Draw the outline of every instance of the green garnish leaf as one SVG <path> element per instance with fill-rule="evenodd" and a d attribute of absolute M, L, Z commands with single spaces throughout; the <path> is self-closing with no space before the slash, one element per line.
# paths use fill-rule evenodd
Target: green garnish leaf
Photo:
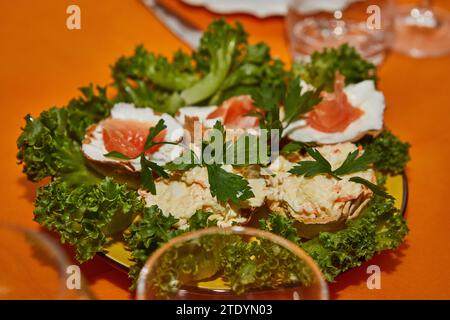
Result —
<path fill-rule="evenodd" d="M 151 194 L 156 195 L 156 188 L 154 179 L 153 174 L 155 174 L 160 177 L 168 178 L 169 176 L 162 166 L 160 166 L 154 162 L 150 161 L 151 160 L 146 159 L 143 153 L 140 158 L 141 170 L 141 174 L 140 181 L 142 186 L 148 190 L 149 190 Z"/>
<path fill-rule="evenodd" d="M 150 160 L 146 159 L 145 153 L 146 151 L 156 145 L 163 144 L 170 144 L 177 145 L 177 143 L 167 142 L 154 142 L 155 137 L 161 132 L 166 129 L 166 126 L 163 119 L 160 119 L 157 124 L 149 129 L 149 134 L 146 139 L 144 146 L 144 151 L 139 155 L 141 167 L 140 180 L 141 185 L 155 195 L 156 193 L 156 187 L 154 179 L 153 174 L 155 174 L 160 177 L 168 178 L 169 176 L 163 167 Z M 104 155 L 107 157 L 111 157 L 126 160 L 130 160 L 133 159 L 121 153 L 116 151 L 112 151 Z"/>
<path fill-rule="evenodd" d="M 356 176 L 354 177 L 352 177 L 348 180 L 350 181 L 361 184 L 365 186 L 371 190 L 374 194 L 385 198 L 394 199 L 394 197 L 385 192 L 383 188 L 375 184 L 374 184 L 367 180 L 363 178 Z"/>
<path fill-rule="evenodd" d="M 123 231 L 130 225 L 134 218 L 142 209 L 143 205 L 137 192 L 129 189 L 125 184 L 119 184 L 107 177 L 95 184 L 87 184 L 83 183 L 77 186 L 69 184 L 62 178 L 57 178 L 45 186 L 38 189 L 34 215 L 37 222 L 48 229 L 58 231 L 62 243 L 69 243 L 75 248 L 77 261 L 82 262 L 90 259 L 98 252 L 104 252 L 106 246 L 110 241 L 112 236 Z"/>
<path fill-rule="evenodd" d="M 193 216 L 188 219 L 189 228 L 185 230 L 178 229 L 174 226 L 180 221 L 169 213 L 164 214 L 158 206 L 154 205 L 153 206 L 144 208 L 142 218 L 132 224 L 129 229 L 129 233 L 124 235 L 125 241 L 132 252 L 132 256 L 135 263 L 130 269 L 129 274 L 130 278 L 136 280 L 143 265 L 153 251 L 174 237 L 180 235 L 185 232 L 204 228 L 216 225 L 216 220 L 209 219 L 212 213 L 199 210 Z M 135 284 L 134 281 L 130 289 L 134 289 Z"/>
<path fill-rule="evenodd" d="M 156 125 L 156 126 L 150 128 L 149 130 L 149 134 L 146 139 L 144 146 L 144 150 L 146 151 L 155 145 L 154 141 L 153 141 L 158 134 L 167 128 L 165 124 L 163 119 L 160 119 Z M 162 144 L 164 143 L 160 143 L 158 144 Z"/>
<path fill-rule="evenodd" d="M 305 177 L 312 177 L 316 175 L 323 174 L 328 174 L 333 176 L 332 168 L 330 163 L 323 157 L 317 149 L 311 148 L 307 148 L 307 153 L 316 161 L 305 160 L 307 161 L 301 161 L 294 167 L 288 172 L 298 175 L 305 175 Z"/>
<path fill-rule="evenodd" d="M 291 141 L 282 148 L 280 152 L 283 156 L 284 155 L 288 156 L 302 151 L 312 147 L 312 145 L 311 144 L 295 141 Z"/>
<path fill-rule="evenodd" d="M 366 152 L 358 158 L 359 149 L 349 153 L 340 167 L 334 170 L 332 170 L 331 164 L 320 153 L 317 149 L 311 148 L 307 148 L 307 153 L 316 161 L 305 160 L 307 161 L 301 161 L 288 172 L 298 175 L 305 175 L 305 177 L 312 177 L 321 174 L 327 174 L 334 177 L 340 181 L 340 176 L 362 171 L 369 169 L 374 160 L 374 159 L 370 153 Z"/>
<path fill-rule="evenodd" d="M 394 175 L 402 173 L 405 169 L 406 165 L 410 159 L 409 148 L 410 150 L 410 144 L 402 141 L 388 130 L 384 130 L 382 133 L 375 137 L 367 136 L 358 142 L 365 148 L 366 152 L 370 153 L 375 157 L 374 166 L 377 170 L 381 171 L 386 174 L 390 174 Z"/>
<path fill-rule="evenodd" d="M 41 113 L 39 117 L 25 116 L 26 124 L 17 140 L 18 151 L 17 156 L 19 163 L 23 163 L 23 171 L 31 181 L 39 181 L 46 177 L 59 177 L 64 176 L 71 183 L 95 183 L 100 181 L 87 165 L 80 148 L 86 129 L 91 125 L 109 116 L 110 110 L 113 104 L 107 97 L 105 88 L 97 87 L 98 94 L 95 94 L 94 87 L 92 85 L 80 89 L 83 95 L 76 99 L 72 99 L 65 108 L 58 108 L 54 107 Z"/>
<path fill-rule="evenodd" d="M 156 173 L 156 175 L 163 178 L 167 178 L 169 177 L 168 173 L 163 169 L 165 168 L 159 165 L 154 162 L 146 160 L 148 167 L 151 168 L 152 171 Z"/>
<path fill-rule="evenodd" d="M 252 92 L 252 98 L 254 101 L 254 105 L 265 111 L 263 112 L 256 112 L 251 115 L 258 117 L 261 127 L 269 130 L 276 129 L 280 130 L 280 135 L 281 137 L 283 128 L 288 126 L 291 122 L 296 120 L 302 115 L 308 112 L 321 101 L 320 93 L 321 91 L 321 87 L 312 91 L 308 91 L 301 93 L 302 89 L 300 85 L 300 78 L 295 78 L 289 82 L 286 91 L 284 85 L 279 84 L 275 86 L 264 85 L 260 88 Z M 280 106 L 284 100 L 285 111 L 285 115 L 282 123 L 280 119 Z"/>
<path fill-rule="evenodd" d="M 222 168 L 217 164 L 209 164 L 211 165 L 206 165 L 208 173 L 208 178 L 210 186 L 211 195 L 217 198 L 218 201 L 225 202 L 231 201 L 232 203 L 237 204 L 250 198 L 254 197 L 254 195 L 249 184 L 247 180 L 240 176 L 236 174 L 227 171 Z"/>
<path fill-rule="evenodd" d="M 201 39 L 199 48 L 195 55 L 197 63 L 204 73 L 204 77 L 192 85 L 181 92 L 181 96 L 187 105 L 194 105 L 211 97 L 220 89 L 237 59 L 242 52 L 243 47 L 247 46 L 247 35 L 243 29 L 241 24 L 237 23 L 234 27 L 227 23 L 222 18 L 211 23 Z"/>
<path fill-rule="evenodd" d="M 347 44 L 343 44 L 338 48 L 327 48 L 320 52 L 314 52 L 311 56 L 310 62 L 294 64 L 293 69 L 294 75 L 298 76 L 305 81 L 311 84 L 316 88 L 323 87 L 327 92 L 332 92 L 334 87 L 335 76 L 337 72 L 344 76 L 346 85 L 360 82 L 364 80 L 376 80 L 376 69 L 375 65 L 364 59 L 361 56 L 355 49 Z"/>
<path fill-rule="evenodd" d="M 252 97 L 254 105 L 266 111 L 278 110 L 280 102 L 284 95 L 284 87 L 280 85 L 273 87 L 267 85 L 263 85 L 260 89 L 253 92 Z"/>
<path fill-rule="evenodd" d="M 197 166 L 197 164 L 191 163 L 179 163 L 171 162 L 167 164 L 162 167 L 167 170 L 172 172 L 177 171 L 187 171 Z"/>
<path fill-rule="evenodd" d="M 359 266 L 365 261 L 369 260 L 379 251 L 398 248 L 400 246 L 408 232 L 408 228 L 406 222 L 401 213 L 395 206 L 393 200 L 376 196 L 370 201 L 368 205 L 357 218 L 347 221 L 345 228 L 336 232 L 321 232 L 319 236 L 304 243 L 301 246 L 315 261 L 328 281 L 333 281 L 336 276 L 349 269 Z"/>
<path fill-rule="evenodd" d="M 133 159 L 119 152 L 115 151 L 112 151 L 105 154 L 103 155 L 106 157 L 111 158 L 115 158 L 123 160 L 129 160 Z"/>
<path fill-rule="evenodd" d="M 209 227 L 215 226 L 217 225 L 217 221 L 213 219 L 209 219 L 209 218 L 212 214 L 212 212 L 198 210 L 194 215 L 190 217 L 188 221 L 189 225 L 189 230 L 192 231 L 202 229 Z"/>
<path fill-rule="evenodd" d="M 322 89 L 320 88 L 312 91 L 308 91 L 301 93 L 302 89 L 299 78 L 295 78 L 295 79 L 289 82 L 288 87 L 285 98 L 285 114 L 284 121 L 286 124 L 286 126 L 293 121 L 297 119 L 302 115 L 312 110 L 315 105 L 319 104 L 322 99 L 320 96 Z"/>
<path fill-rule="evenodd" d="M 300 238 L 298 235 L 297 229 L 294 226 L 294 219 L 286 217 L 276 213 L 270 213 L 268 217 L 264 219 L 259 220 L 260 229 L 264 230 L 269 231 L 276 234 L 281 236 L 297 244 L 301 243 L 300 242 Z"/>
<path fill-rule="evenodd" d="M 152 170 L 148 167 L 144 165 L 141 164 L 140 184 L 151 193 L 151 194 L 156 195 L 156 186 L 155 184 Z"/>
<path fill-rule="evenodd" d="M 366 170 L 370 168 L 374 161 L 375 160 L 371 153 L 365 152 L 360 156 L 358 157 L 359 153 L 358 149 L 350 153 L 349 153 L 347 157 L 340 167 L 333 171 L 334 174 L 340 176 Z"/>

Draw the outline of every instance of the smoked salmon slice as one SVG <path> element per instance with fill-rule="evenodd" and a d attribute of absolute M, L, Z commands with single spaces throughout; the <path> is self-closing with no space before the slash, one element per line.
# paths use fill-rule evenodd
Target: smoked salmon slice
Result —
<path fill-rule="evenodd" d="M 345 79 L 341 74 L 337 73 L 335 78 L 334 89 L 334 93 L 322 93 L 323 98 L 322 102 L 315 106 L 313 110 L 306 117 L 307 124 L 311 127 L 322 132 L 331 133 L 342 132 L 354 121 L 358 119 L 363 113 L 361 109 L 355 107 L 350 104 L 344 91 Z"/>
<path fill-rule="evenodd" d="M 213 119 L 221 117 L 223 120 L 223 124 L 229 128 L 253 128 L 259 126 L 259 121 L 257 117 L 247 115 L 250 113 L 258 110 L 253 104 L 252 96 L 246 95 L 241 96 L 233 97 L 225 101 L 214 111 L 207 116 L 207 119 Z"/>

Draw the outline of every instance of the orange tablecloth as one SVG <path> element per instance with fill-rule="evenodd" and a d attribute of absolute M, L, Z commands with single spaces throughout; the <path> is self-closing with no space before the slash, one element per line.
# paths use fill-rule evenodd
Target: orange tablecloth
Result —
<path fill-rule="evenodd" d="M 1 158 L 0 222 L 10 222 L 34 228 L 39 227 L 32 219 L 35 185 L 27 181 L 16 164 L 16 140 L 24 123 L 23 116 L 28 113 L 35 114 L 54 105 L 62 105 L 78 94 L 77 88 L 90 83 L 107 84 L 110 80 L 109 66 L 121 55 L 131 53 L 136 44 L 143 43 L 148 49 L 167 55 L 179 48 L 188 49 L 161 25 L 137 0 L 46 0 L 36 1 L 1 1 L 0 58 Z M 410 184 L 410 194 L 407 215 L 411 231 L 405 244 L 395 253 L 383 253 L 364 265 L 342 275 L 330 286 L 332 299 L 355 299 L 450 298 L 450 242 L 449 238 L 450 210 L 446 199 L 450 190 L 450 92 L 450 57 L 436 59 L 416 60 L 392 53 L 380 69 L 380 85 L 386 96 L 387 104 L 386 125 L 402 138 L 412 142 L 412 159 L 407 172 Z M 82 266 L 82 270 L 96 296 L 101 299 L 124 299 L 133 297 L 126 289 L 129 283 L 126 276 L 98 257 Z M 274 54 L 288 61 L 289 57 L 281 18 L 273 18 L 262 21 L 251 17 L 236 15 L 228 18 L 241 20 L 250 34 L 251 41 L 266 41 L 272 46 Z M 202 9 L 188 7 L 172 0 L 169 4 L 203 27 L 215 16 Z M 382 272 L 382 290 L 369 290 L 366 286 L 366 267 L 371 264 L 380 265 Z M 66 27 L 66 7 L 74 3 L 81 7 L 81 30 L 69 31 Z M 442 0 L 435 2 L 450 9 L 450 4 Z"/>

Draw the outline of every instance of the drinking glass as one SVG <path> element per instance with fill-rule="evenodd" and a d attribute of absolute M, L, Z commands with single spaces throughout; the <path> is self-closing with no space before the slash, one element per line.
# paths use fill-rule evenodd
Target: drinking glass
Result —
<path fill-rule="evenodd" d="M 13 300 L 18 299 L 31 300 L 77 299 L 88 299 L 92 297 L 83 280 L 77 266 L 70 264 L 66 256 L 58 244 L 52 239 L 43 233 L 22 227 L 7 225 L 0 225 L 0 300 Z"/>
<path fill-rule="evenodd" d="M 286 18 L 286 24 L 292 57 L 296 60 L 307 60 L 312 53 L 327 47 L 337 47 L 345 43 L 356 48 L 363 57 L 378 65 L 383 61 L 386 50 L 391 46 L 393 39 L 393 19 L 394 5 L 392 0 L 373 0 L 369 1 L 361 0 L 288 0 L 288 12 Z"/>
<path fill-rule="evenodd" d="M 141 271 L 137 284 L 137 299 L 144 300 L 174 299 L 179 300 L 239 300 L 268 299 L 273 300 L 328 299 L 328 288 L 318 267 L 311 258 L 297 245 L 275 234 L 252 228 L 237 226 L 229 228 L 209 228 L 187 233 L 173 239 L 158 249 L 147 261 Z"/>
<path fill-rule="evenodd" d="M 395 40 L 393 44 L 393 50 L 417 58 L 435 57 L 444 55 L 450 53 L 450 13 L 442 9 L 436 7 L 432 7 L 432 1 L 428 0 L 422 0 L 413 5 L 398 5 L 395 17 Z"/>

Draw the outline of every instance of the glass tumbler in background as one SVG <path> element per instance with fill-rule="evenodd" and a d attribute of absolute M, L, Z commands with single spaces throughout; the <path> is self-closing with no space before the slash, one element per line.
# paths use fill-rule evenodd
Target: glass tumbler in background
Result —
<path fill-rule="evenodd" d="M 386 52 L 393 40 L 394 4 L 392 0 L 373 0 L 369 1 L 361 0 L 288 0 L 288 13 L 286 17 L 286 24 L 292 57 L 296 60 L 307 60 L 312 53 L 327 47 L 337 47 L 344 43 L 354 46 L 362 56 L 376 64 L 380 64 L 383 60 Z"/>
<path fill-rule="evenodd" d="M 78 300 L 83 300 L 92 298 L 80 274 L 78 266 L 71 266 L 65 254 L 55 241 L 43 233 L 20 227 L 0 224 L 0 300 L 13 300 L 17 299 L 30 300 L 59 300 L 63 299 Z"/>
<path fill-rule="evenodd" d="M 137 299 L 146 300 L 172 299 L 177 300 L 253 300 L 257 299 L 268 300 L 301 300 L 328 299 L 328 288 L 318 267 L 311 258 L 297 245 L 277 235 L 257 229 L 237 226 L 225 229 L 215 227 L 187 233 L 173 239 L 158 249 L 147 261 L 141 271 L 137 284 Z"/>
<path fill-rule="evenodd" d="M 393 50 L 410 56 L 416 58 L 424 58 L 444 56 L 450 53 L 450 11 L 432 5 L 436 1 L 426 0 L 416 0 L 411 4 L 401 4 L 396 8 L 395 21 L 395 40 L 393 46 Z"/>

